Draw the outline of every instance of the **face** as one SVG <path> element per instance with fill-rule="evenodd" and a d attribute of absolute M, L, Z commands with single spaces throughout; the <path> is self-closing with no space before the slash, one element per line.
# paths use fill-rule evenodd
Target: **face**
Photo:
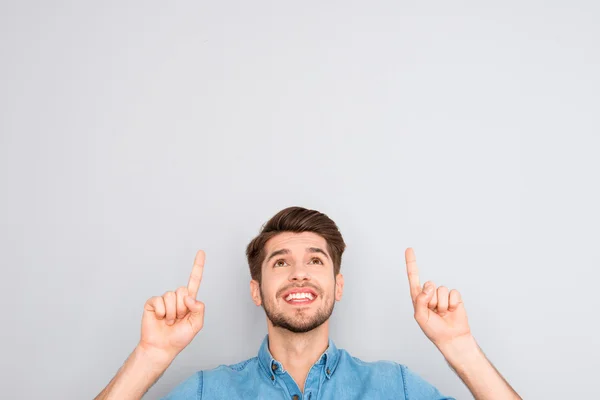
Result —
<path fill-rule="evenodd" d="M 269 320 L 274 327 L 279 327 L 297 333 L 308 332 L 320 326 L 328 320 L 333 310 L 335 301 L 341 300 L 343 289 L 343 275 L 334 276 L 333 264 L 324 238 L 317 234 L 310 232 L 295 233 L 284 232 L 272 238 L 265 245 L 266 257 L 262 265 L 262 280 L 260 285 L 256 280 L 251 280 L 251 294 L 256 305 L 262 305 Z"/>

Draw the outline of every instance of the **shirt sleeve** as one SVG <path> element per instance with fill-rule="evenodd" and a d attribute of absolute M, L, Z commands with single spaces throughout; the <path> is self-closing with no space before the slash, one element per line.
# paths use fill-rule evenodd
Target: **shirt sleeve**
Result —
<path fill-rule="evenodd" d="M 181 383 L 172 390 L 167 396 L 162 398 L 162 400 L 201 400 L 202 396 L 203 379 L 203 375 L 202 371 L 199 371 Z"/>
<path fill-rule="evenodd" d="M 455 398 L 442 395 L 439 390 L 429 383 L 416 373 L 408 368 L 407 366 L 400 364 L 400 367 L 403 381 L 406 400 L 456 400 Z"/>

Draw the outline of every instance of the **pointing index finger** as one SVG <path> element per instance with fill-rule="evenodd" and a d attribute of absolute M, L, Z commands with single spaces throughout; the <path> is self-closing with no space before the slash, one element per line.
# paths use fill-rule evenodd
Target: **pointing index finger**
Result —
<path fill-rule="evenodd" d="M 189 279 L 188 286 L 188 294 L 194 299 L 196 299 L 197 294 L 202 278 L 205 260 L 205 254 L 203 250 L 199 250 L 196 254 L 192 271 Z"/>
<path fill-rule="evenodd" d="M 419 271 L 416 262 L 416 257 L 412 248 L 407 248 L 405 252 L 405 256 L 407 272 L 409 282 L 411 298 L 414 300 L 417 295 L 421 292 L 421 288 L 419 278 Z"/>

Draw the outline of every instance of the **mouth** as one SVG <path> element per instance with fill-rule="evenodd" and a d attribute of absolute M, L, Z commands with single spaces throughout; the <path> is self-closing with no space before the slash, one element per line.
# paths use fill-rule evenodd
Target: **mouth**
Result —
<path fill-rule="evenodd" d="M 285 293 L 281 296 L 283 300 L 287 303 L 291 305 L 302 305 L 302 306 L 310 304 L 314 302 L 318 296 L 316 292 L 310 288 L 296 288 Z"/>

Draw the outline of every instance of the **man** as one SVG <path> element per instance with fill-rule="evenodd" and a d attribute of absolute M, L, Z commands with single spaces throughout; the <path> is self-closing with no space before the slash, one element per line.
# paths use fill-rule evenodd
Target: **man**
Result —
<path fill-rule="evenodd" d="M 450 399 L 404 365 L 388 361 L 364 362 L 337 348 L 329 337 L 329 318 L 336 302 L 342 299 L 344 280 L 340 271 L 342 255 L 346 246 L 336 224 L 323 213 L 299 207 L 289 207 L 279 212 L 264 225 L 259 235 L 251 241 L 246 250 L 251 274 L 250 291 L 253 302 L 266 312 L 268 333 L 255 357 L 237 364 L 198 372 L 175 388 L 166 398 L 174 400 L 185 399 L 289 399 L 293 400 L 346 399 L 418 399 L 435 400 Z M 114 378 L 95 399 L 140 399 L 177 356 L 203 327 L 204 304 L 196 299 L 204 268 L 205 254 L 201 249 L 196 256 L 188 285 L 148 300 L 144 307 L 140 342 Z M 460 292 L 428 282 L 421 288 L 414 252 L 409 247 L 405 253 L 410 292 L 415 311 L 414 316 L 422 331 L 436 346 L 476 399 L 521 399 L 486 358 L 471 334 Z"/>

